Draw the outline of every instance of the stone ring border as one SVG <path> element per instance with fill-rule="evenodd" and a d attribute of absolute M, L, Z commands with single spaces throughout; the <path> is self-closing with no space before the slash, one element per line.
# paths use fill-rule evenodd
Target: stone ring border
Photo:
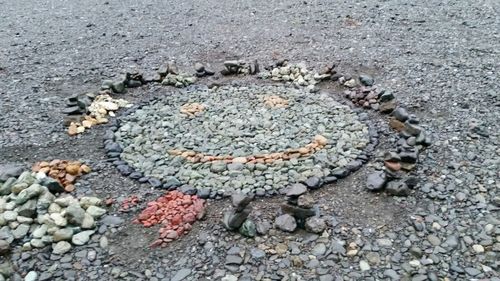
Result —
<path fill-rule="evenodd" d="M 171 186 L 163 184 L 159 178 L 144 176 L 142 172 L 137 171 L 120 157 L 122 149 L 120 145 L 116 142 L 114 133 L 119 129 L 120 123 L 120 117 L 132 114 L 137 110 L 155 101 L 161 101 L 169 96 L 152 96 L 119 113 L 115 118 L 110 121 L 110 126 L 106 131 L 104 137 L 104 146 L 106 154 L 109 158 L 122 174 L 142 183 L 149 183 L 152 187 L 167 190 L 173 190 L 177 189 L 184 193 L 192 195 L 197 195 L 201 198 L 219 199 L 223 197 L 227 197 L 231 195 L 227 192 L 211 190 L 209 193 L 202 193 L 197 189 L 186 184 L 182 184 L 177 186 Z M 322 177 L 313 176 L 302 182 L 310 189 L 317 189 L 324 185 L 333 183 L 340 179 L 344 178 L 361 168 L 362 165 L 368 162 L 375 148 L 378 144 L 378 138 L 379 134 L 377 129 L 370 118 L 363 118 L 359 113 L 364 112 L 364 110 L 355 106 L 350 102 L 344 99 L 338 98 L 334 98 L 336 102 L 348 106 L 359 117 L 359 121 L 368 127 L 368 134 L 369 142 L 362 150 L 361 154 L 354 160 L 348 163 L 345 167 L 337 168 L 331 171 L 330 175 Z M 287 187 L 276 190 L 266 190 L 262 197 L 269 197 L 277 194 L 285 194 Z M 205 84 L 188 86 L 183 90 L 196 90 L 202 87 L 207 87 Z M 333 92 L 325 92 L 331 97 Z M 309 93 L 313 95 L 317 93 Z"/>

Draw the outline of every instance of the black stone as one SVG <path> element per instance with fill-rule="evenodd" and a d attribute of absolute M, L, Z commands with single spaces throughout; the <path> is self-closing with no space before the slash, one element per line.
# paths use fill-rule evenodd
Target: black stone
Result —
<path fill-rule="evenodd" d="M 377 171 L 367 176 L 366 188 L 371 191 L 377 191 L 382 190 L 385 186 L 387 180 L 386 175 L 383 171 Z"/>
<path fill-rule="evenodd" d="M 416 150 L 405 150 L 399 153 L 399 155 L 402 162 L 409 163 L 413 164 L 417 162 L 418 158 L 418 151 Z"/>
<path fill-rule="evenodd" d="M 65 192 L 65 190 L 63 186 L 56 180 L 50 177 L 46 177 L 42 179 L 41 179 L 39 183 L 41 185 L 47 187 L 47 188 L 50 192 L 55 194 L 57 193 L 61 193 Z"/>
<path fill-rule="evenodd" d="M 105 145 L 105 149 L 109 152 L 120 153 L 123 151 L 119 144 L 115 142 L 112 142 Z"/>
<path fill-rule="evenodd" d="M 134 171 L 136 172 L 132 172 L 129 176 L 130 178 L 138 180 L 139 179 L 143 177 L 143 174 L 140 172 Z"/>
<path fill-rule="evenodd" d="M 179 191 L 185 194 L 190 195 L 195 195 L 197 193 L 197 189 L 190 185 L 184 184 L 186 185 L 182 185 L 179 189 Z"/>
<path fill-rule="evenodd" d="M 337 168 L 333 170 L 331 174 L 335 177 L 339 179 L 344 178 L 348 175 L 349 175 L 349 170 L 342 168 Z"/>
<path fill-rule="evenodd" d="M 329 184 L 333 183 L 337 181 L 337 178 L 334 176 L 327 176 L 329 177 L 325 177 L 323 180 L 325 184 Z"/>
<path fill-rule="evenodd" d="M 297 218 L 301 218 L 304 219 L 315 215 L 316 213 L 314 209 L 301 208 L 299 207 L 288 204 L 287 205 L 286 203 L 281 205 L 281 210 L 285 213 L 289 214 Z"/>
<path fill-rule="evenodd" d="M 133 169 L 128 165 L 118 165 L 117 168 L 122 175 L 126 176 L 130 175 L 133 171 Z"/>
<path fill-rule="evenodd" d="M 78 106 L 73 106 L 65 108 L 62 111 L 63 114 L 73 115 L 85 113 L 85 110 L 81 111 L 83 110 Z"/>
<path fill-rule="evenodd" d="M 410 188 L 412 188 L 416 187 L 419 182 L 420 181 L 418 177 L 414 176 L 409 176 L 405 181 L 406 185 Z"/>
<path fill-rule="evenodd" d="M 161 181 L 155 178 L 150 178 L 147 180 L 149 184 L 150 184 L 155 188 L 160 188 L 162 185 Z"/>
<path fill-rule="evenodd" d="M 387 102 L 391 101 L 395 98 L 393 94 L 390 92 L 384 92 L 384 93 L 380 95 L 379 100 L 379 102 Z"/>

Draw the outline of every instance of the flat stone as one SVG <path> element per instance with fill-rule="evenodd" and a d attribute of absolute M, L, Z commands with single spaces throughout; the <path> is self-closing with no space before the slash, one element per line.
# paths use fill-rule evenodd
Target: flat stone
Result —
<path fill-rule="evenodd" d="M 15 239 L 20 239 L 24 238 L 27 234 L 30 228 L 30 226 L 26 224 L 19 224 L 16 229 L 12 231 L 12 235 L 13 235 Z"/>
<path fill-rule="evenodd" d="M 87 230 L 89 231 L 83 231 L 72 236 L 72 243 L 75 245 L 83 245 L 87 243 L 89 241 L 90 237 L 94 232 L 94 231 Z"/>
<path fill-rule="evenodd" d="M 281 204 L 281 210 L 285 213 L 292 215 L 297 218 L 304 219 L 315 215 L 317 213 L 313 210 L 315 209 L 307 208 L 303 208 L 284 203 L 286 204 Z"/>
<path fill-rule="evenodd" d="M 291 197 L 297 197 L 307 192 L 307 186 L 306 186 L 303 184 L 297 183 L 292 185 L 287 189 L 286 196 Z"/>
<path fill-rule="evenodd" d="M 186 279 L 191 273 L 191 269 L 185 268 L 183 268 L 175 273 L 175 274 L 171 279 L 171 281 L 179 281 L 186 280 Z"/>
<path fill-rule="evenodd" d="M 92 205 L 87 208 L 86 212 L 94 218 L 100 218 L 102 216 L 106 213 L 106 210 Z"/>

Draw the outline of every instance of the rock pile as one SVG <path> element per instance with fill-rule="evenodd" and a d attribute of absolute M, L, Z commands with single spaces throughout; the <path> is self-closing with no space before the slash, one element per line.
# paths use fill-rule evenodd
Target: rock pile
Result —
<path fill-rule="evenodd" d="M 95 95 L 91 93 L 86 93 L 88 94 L 79 95 L 71 97 L 67 100 L 67 107 L 61 111 L 62 113 L 67 115 L 64 118 L 64 125 L 69 126 L 72 122 L 79 123 L 84 120 L 84 116 L 88 114 L 88 107 L 91 105 L 92 101 L 95 97 Z"/>
<path fill-rule="evenodd" d="M 196 70 L 195 76 L 198 77 L 211 76 L 215 74 L 215 72 L 207 67 L 207 66 L 199 62 L 195 64 L 195 72 Z"/>
<path fill-rule="evenodd" d="M 87 129 L 99 124 L 107 123 L 109 121 L 107 117 L 110 116 L 112 117 L 115 116 L 115 111 L 122 107 L 129 107 L 133 106 L 125 100 L 121 99 L 114 99 L 107 94 L 103 94 L 95 97 L 95 98 L 92 102 L 88 108 L 89 113 L 85 115 L 81 118 L 81 122 L 75 121 L 76 122 L 71 122 L 68 128 L 68 135 L 73 136 L 82 133 Z"/>
<path fill-rule="evenodd" d="M 259 73 L 259 70 L 260 71 L 258 62 L 256 60 L 252 63 L 249 63 L 242 60 L 229 60 L 224 62 L 224 67 L 226 68 L 221 71 L 222 76 L 223 75 L 232 75 L 245 74 L 249 74 L 253 75 Z"/>
<path fill-rule="evenodd" d="M 148 203 L 146 208 L 140 213 L 134 222 L 139 223 L 146 227 L 150 227 L 159 224 L 163 225 L 162 226 L 159 231 L 160 235 L 159 239 L 152 243 L 151 247 L 165 246 L 170 242 L 178 238 L 186 233 L 191 229 L 194 222 L 203 218 L 204 214 L 204 200 L 199 198 L 195 195 L 187 195 L 177 191 L 172 191 L 166 193 L 161 197 L 154 201 Z"/>
<path fill-rule="evenodd" d="M 77 161 L 71 161 L 55 159 L 50 162 L 43 161 L 35 163 L 32 168 L 32 172 L 39 172 L 43 173 L 51 178 L 55 179 L 58 182 L 50 182 L 49 178 L 44 179 L 44 183 L 49 189 L 52 193 L 69 192 L 74 191 L 74 184 L 77 178 L 84 174 L 88 174 L 91 170 L 90 167 Z"/>
<path fill-rule="evenodd" d="M 271 71 L 261 73 L 260 77 L 264 79 L 270 79 L 274 81 L 280 81 L 292 83 L 298 86 L 306 86 L 311 92 L 316 90 L 314 86 L 322 80 L 326 80 L 331 78 L 331 72 L 325 72 L 322 74 L 314 73 L 308 70 L 304 62 L 303 63 L 288 65 L 288 62 L 285 61 L 274 67 L 273 67 Z"/>
<path fill-rule="evenodd" d="M 233 208 L 229 210 L 224 213 L 223 222 L 224 227 L 229 230 L 234 231 L 238 230 L 243 235 L 247 237 L 254 237 L 256 234 L 256 228 L 254 223 L 248 217 L 252 209 L 249 204 L 253 199 L 253 195 L 244 194 L 240 193 L 234 193 L 231 197 Z"/>
<path fill-rule="evenodd" d="M 172 74 L 167 74 L 163 79 L 161 83 L 162 83 L 162 85 L 174 86 L 179 88 L 188 86 L 189 85 L 193 84 L 196 80 L 196 78 L 188 74 L 180 74 L 176 75 Z"/>
<path fill-rule="evenodd" d="M 286 192 L 287 202 L 281 205 L 281 209 L 284 214 L 276 218 L 275 224 L 278 229 L 289 232 L 293 232 L 298 227 L 305 228 L 309 231 L 315 232 L 321 232 L 325 229 L 321 227 L 321 224 L 326 226 L 324 222 L 318 217 L 311 221 L 311 217 L 315 216 L 319 216 L 318 210 L 314 208 L 315 202 L 311 195 L 307 194 L 308 187 L 305 184 L 297 183 L 290 186 Z"/>
<path fill-rule="evenodd" d="M 84 197 L 77 199 L 68 195 L 54 195 L 50 190 L 52 182 L 48 181 L 44 173 L 34 173 L 25 171 L 17 178 L 9 178 L 4 182 L 0 182 L 0 252 L 5 253 L 15 244 L 22 245 L 23 250 L 27 251 L 33 248 L 42 248 L 48 245 L 52 245 L 52 253 L 58 255 L 64 254 L 71 249 L 73 244 L 77 246 L 86 244 L 95 230 L 97 220 L 106 213 L 106 210 L 99 207 L 102 202 L 98 197 Z"/>

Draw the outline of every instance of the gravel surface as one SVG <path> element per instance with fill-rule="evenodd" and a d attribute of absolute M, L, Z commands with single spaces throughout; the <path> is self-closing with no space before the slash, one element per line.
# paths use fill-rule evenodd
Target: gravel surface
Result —
<path fill-rule="evenodd" d="M 143 199 L 139 206 L 120 213 L 115 203 L 97 225 L 97 231 L 85 245 L 72 247 L 64 255 L 54 256 L 50 247 L 28 251 L 17 248 L 1 258 L 0 276 L 12 276 L 12 280 L 388 280 L 498 280 L 500 242 L 499 197 L 499 67 L 498 1 L 453 2 L 431 1 L 407 3 L 400 1 L 329 2 L 325 1 L 177 1 L 166 3 L 159 1 L 0 1 L 0 162 L 30 165 L 37 161 L 59 158 L 84 161 L 94 170 L 76 183 L 74 196 L 95 195 L 101 198 L 111 196 L 119 201 L 135 193 Z M 336 63 L 338 71 L 347 75 L 368 74 L 375 78 L 375 85 L 391 90 L 409 112 L 418 116 L 424 129 L 436 136 L 433 145 L 421 154 L 414 175 L 419 181 L 408 197 L 395 197 L 365 191 L 366 176 L 381 165 L 380 157 L 396 140 L 391 129 L 382 121 L 377 157 L 351 176 L 311 193 L 327 223 L 327 230 L 319 235 L 302 232 L 284 233 L 271 226 L 284 198 L 263 198 L 252 202 L 252 218 L 260 235 L 250 240 L 224 229 L 220 221 L 228 200 L 209 202 L 206 220 L 195 224 L 190 234 L 162 249 L 152 250 L 148 247 L 158 233 L 130 223 L 147 201 L 157 198 L 161 192 L 122 176 L 107 159 L 103 146 L 103 137 L 108 125 L 97 126 L 79 136 L 70 138 L 62 125 L 62 109 L 68 96 L 98 89 L 102 80 L 116 78 L 127 69 L 152 70 L 168 60 L 175 60 L 180 68 L 190 72 L 197 61 L 216 66 L 228 59 L 258 60 L 262 66 L 284 58 L 319 68 L 329 63 Z M 134 103 L 159 93 L 157 88 L 149 85 L 120 96 Z M 200 83 L 226 82 L 217 76 L 200 79 Z M 335 90 L 326 85 L 323 90 Z"/>

